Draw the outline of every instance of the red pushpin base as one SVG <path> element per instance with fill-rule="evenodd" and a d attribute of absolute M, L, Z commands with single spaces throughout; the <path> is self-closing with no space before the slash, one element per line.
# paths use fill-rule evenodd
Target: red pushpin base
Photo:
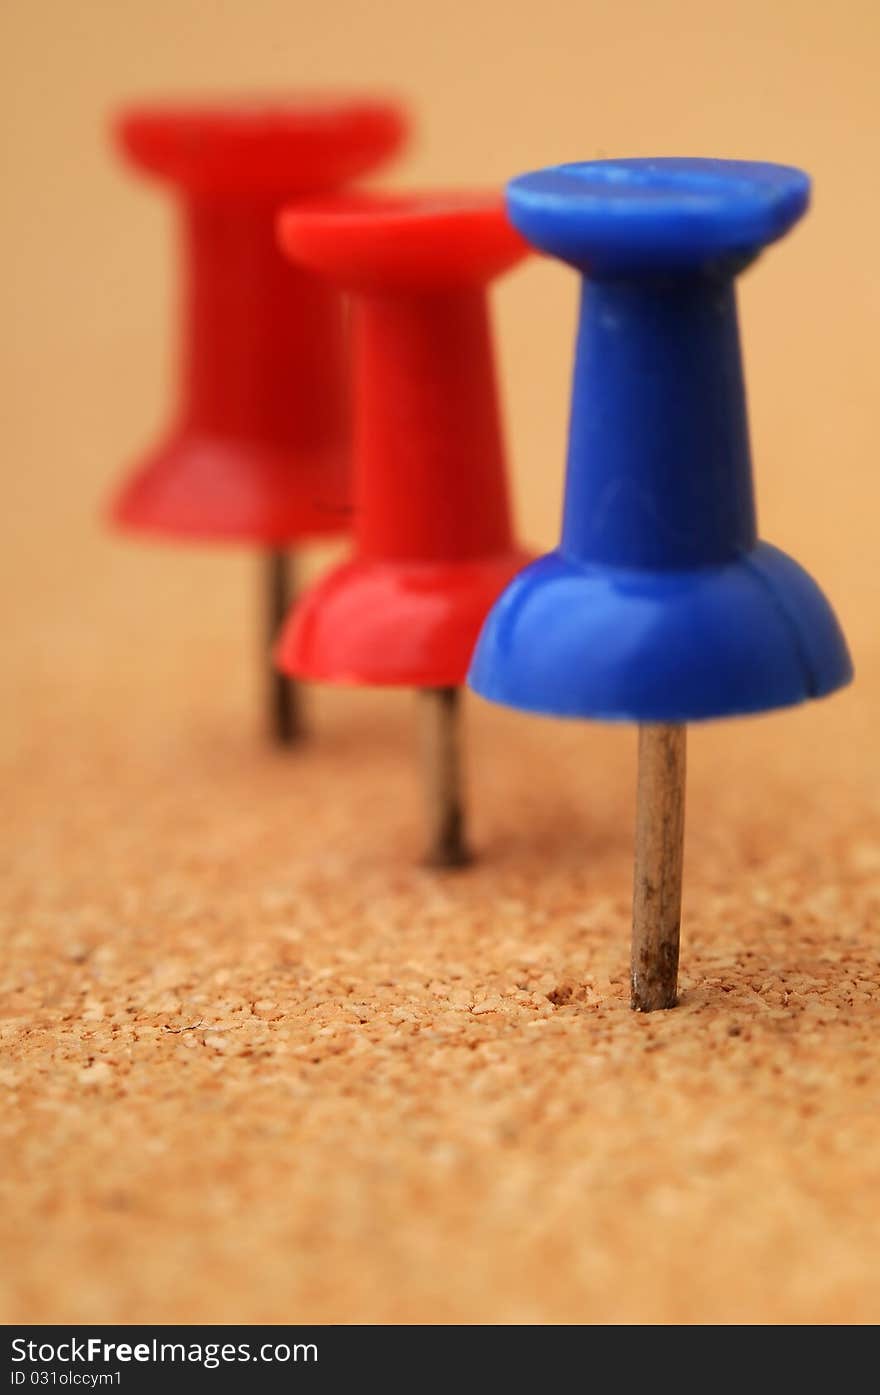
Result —
<path fill-rule="evenodd" d="M 337 568 L 303 597 L 275 647 L 279 668 L 318 681 L 333 681 L 382 686 L 450 687 L 463 683 L 485 615 L 506 584 L 530 561 L 530 554 L 519 550 L 473 562 L 438 564 L 354 560 Z"/>
<path fill-rule="evenodd" d="M 186 431 L 172 436 L 141 463 L 111 504 L 110 519 L 117 526 L 159 536 L 209 542 L 246 542 L 281 547 L 296 539 L 337 535 L 346 529 L 350 510 L 344 502 L 347 491 L 347 465 L 343 456 L 330 462 L 321 457 L 305 458 L 300 454 L 295 463 L 295 489 L 291 483 L 292 466 L 289 454 L 259 444 L 195 436 Z"/>

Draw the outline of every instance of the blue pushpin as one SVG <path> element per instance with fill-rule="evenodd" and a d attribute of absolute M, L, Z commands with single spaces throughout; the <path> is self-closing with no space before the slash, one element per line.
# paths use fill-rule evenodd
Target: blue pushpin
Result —
<path fill-rule="evenodd" d="M 640 729 L 632 945 L 632 1006 L 641 1012 L 675 1006 L 679 949 L 686 733 L 690 721 L 762 712 L 826 695 L 850 681 L 853 667 L 838 622 L 818 586 L 791 558 L 757 537 L 734 279 L 767 245 L 784 235 L 808 208 L 810 180 L 800 170 L 763 163 L 674 159 L 638 159 L 565 165 L 515 178 L 507 187 L 508 210 L 515 227 L 536 247 L 573 265 L 584 277 L 574 375 L 564 520 L 560 547 L 522 571 L 494 605 L 480 637 L 468 682 L 487 699 L 542 714 L 638 723 Z"/>

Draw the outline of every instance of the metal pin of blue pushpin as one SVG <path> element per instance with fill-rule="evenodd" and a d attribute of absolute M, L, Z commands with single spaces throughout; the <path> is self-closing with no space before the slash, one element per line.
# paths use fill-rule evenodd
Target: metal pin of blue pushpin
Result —
<path fill-rule="evenodd" d="M 538 713 L 636 723 L 640 728 L 632 944 L 632 1007 L 642 1011 L 673 1007 L 676 1001 L 682 868 L 686 723 L 698 720 L 761 712 L 830 694 L 853 676 L 847 646 L 831 608 L 816 584 L 792 559 L 757 537 L 734 283 L 736 275 L 800 219 L 809 202 L 809 179 L 798 169 L 761 163 L 658 158 L 573 164 L 521 176 L 508 184 L 508 209 L 514 225 L 539 249 L 574 266 L 584 278 L 575 364 L 563 529 L 560 548 L 531 565 L 510 585 L 489 615 L 475 653 L 469 683 L 489 700 Z"/>

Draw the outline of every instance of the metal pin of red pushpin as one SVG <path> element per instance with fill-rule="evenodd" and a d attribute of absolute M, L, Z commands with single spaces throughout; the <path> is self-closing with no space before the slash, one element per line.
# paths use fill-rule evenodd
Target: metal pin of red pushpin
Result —
<path fill-rule="evenodd" d="M 458 695 L 481 624 L 496 596 L 529 559 L 513 539 L 487 301 L 487 284 L 526 255 L 526 244 L 508 223 L 500 195 L 349 197 L 286 210 L 279 221 L 281 246 L 296 263 L 323 274 L 353 296 L 354 414 L 354 553 L 302 597 L 280 639 L 276 656 L 283 671 L 316 680 L 420 689 L 425 720 L 429 833 L 427 861 L 436 866 L 460 866 L 469 860 L 461 794 L 457 730 Z"/>
<path fill-rule="evenodd" d="M 334 289 L 286 262 L 276 247 L 275 220 L 279 207 L 293 198 L 324 193 L 381 164 L 401 143 L 405 121 L 394 103 L 343 97 L 239 103 L 138 106 L 122 112 L 116 124 L 116 138 L 131 162 L 174 187 L 181 203 L 183 279 L 179 401 L 171 430 L 138 466 L 112 502 L 112 519 L 119 526 L 169 538 L 250 543 L 266 554 L 266 621 L 272 643 L 289 603 L 292 580 L 287 549 L 305 539 L 348 531 L 349 512 L 347 351 L 340 298 Z M 291 742 L 301 733 L 301 719 L 293 686 L 271 667 L 268 691 L 270 732 L 279 742 Z"/>

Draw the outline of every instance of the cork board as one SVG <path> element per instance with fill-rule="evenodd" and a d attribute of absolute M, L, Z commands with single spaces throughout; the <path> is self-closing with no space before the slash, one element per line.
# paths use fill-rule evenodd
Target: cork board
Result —
<path fill-rule="evenodd" d="M 533 1321 L 876 1320 L 880 1138 L 875 1084 L 880 997 L 876 942 L 880 871 L 875 732 L 876 662 L 848 694 L 799 712 L 699 729 L 692 733 L 681 1007 L 641 1018 L 626 1006 L 634 741 L 632 731 L 525 719 L 471 700 L 468 706 L 470 775 L 479 863 L 465 874 L 433 875 L 416 867 L 420 833 L 414 701 L 409 693 L 310 693 L 313 744 L 299 756 L 275 756 L 260 743 L 246 644 L 249 565 L 126 549 L 92 538 L 77 561 L 77 606 L 65 606 L 65 622 L 14 639 L 18 661 L 4 697 L 5 770 L 2 1007 L 3 1250 L 2 1316 L 14 1321 Z M 108 567 L 126 582 L 107 593 Z"/>

